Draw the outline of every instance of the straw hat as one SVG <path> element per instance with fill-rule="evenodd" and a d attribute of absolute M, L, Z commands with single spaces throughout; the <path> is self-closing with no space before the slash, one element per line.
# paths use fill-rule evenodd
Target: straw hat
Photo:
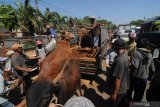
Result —
<path fill-rule="evenodd" d="M 24 45 L 21 45 L 17 43 L 13 45 L 12 48 L 13 50 L 17 50 L 17 49 L 22 47 Z"/>
<path fill-rule="evenodd" d="M 46 28 L 50 28 L 50 25 L 47 25 Z"/>

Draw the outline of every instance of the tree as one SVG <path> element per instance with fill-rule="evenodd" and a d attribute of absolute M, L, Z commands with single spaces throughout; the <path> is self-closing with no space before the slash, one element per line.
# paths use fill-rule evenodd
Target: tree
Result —
<path fill-rule="evenodd" d="M 145 20 L 139 19 L 138 20 L 134 20 L 129 23 L 132 25 L 141 26 L 142 23 L 143 25 L 144 21 Z"/>
<path fill-rule="evenodd" d="M 29 0 L 25 0 L 25 3 L 24 4 L 20 2 L 16 2 L 16 4 L 18 8 L 17 12 L 18 24 L 20 27 L 22 31 L 28 32 L 32 34 L 39 31 L 39 25 L 43 25 L 40 23 L 42 23 L 41 16 L 37 16 L 40 14 L 40 10 L 39 12 L 38 9 L 34 9 L 30 4 L 29 6 Z"/>
<path fill-rule="evenodd" d="M 117 27 L 117 25 L 112 23 L 113 22 L 109 21 L 107 23 L 107 29 L 110 29 L 115 30 Z"/>
<path fill-rule="evenodd" d="M 56 12 L 52 12 L 53 16 L 53 22 L 57 29 L 62 30 L 63 30 L 67 27 L 68 23 L 68 17 L 66 16 L 61 15 Z"/>
<path fill-rule="evenodd" d="M 103 19 L 101 20 L 97 20 L 97 23 L 103 24 L 107 24 L 107 20 Z"/>
<path fill-rule="evenodd" d="M 6 28 L 10 31 L 11 31 L 16 28 L 17 28 L 18 24 L 17 23 L 18 21 L 16 15 L 16 10 L 10 5 L 3 5 L 1 6 L 0 7 L 0 21 L 1 25 L 5 26 L 5 28 Z"/>

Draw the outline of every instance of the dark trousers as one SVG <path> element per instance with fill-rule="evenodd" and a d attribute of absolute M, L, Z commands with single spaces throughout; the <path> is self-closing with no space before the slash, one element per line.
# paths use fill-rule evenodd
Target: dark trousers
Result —
<path fill-rule="evenodd" d="M 25 92 L 24 95 L 30 86 L 31 86 L 32 82 L 31 78 L 28 74 L 27 76 L 24 76 L 23 78 L 24 84 L 24 88 Z"/>
<path fill-rule="evenodd" d="M 143 97 L 146 86 L 147 82 L 147 79 L 141 79 L 133 77 L 133 82 L 134 94 L 133 101 L 141 101 Z"/>
<path fill-rule="evenodd" d="M 127 92 L 127 97 L 128 101 L 132 101 L 133 99 L 132 98 L 132 94 L 134 90 L 133 80 L 133 76 L 130 76 L 130 83 L 129 88 Z"/>
<path fill-rule="evenodd" d="M 118 93 L 117 98 L 115 102 L 112 101 L 112 107 L 128 107 L 128 102 L 126 96 L 126 94 L 119 94 Z"/>

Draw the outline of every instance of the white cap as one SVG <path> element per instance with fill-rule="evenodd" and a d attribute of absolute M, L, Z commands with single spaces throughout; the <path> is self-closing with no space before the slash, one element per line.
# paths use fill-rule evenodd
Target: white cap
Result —
<path fill-rule="evenodd" d="M 97 19 L 95 18 L 97 17 L 93 16 L 88 17 L 90 18 Z"/>
<path fill-rule="evenodd" d="M 112 39 L 111 43 L 114 43 L 115 40 L 117 40 L 117 37 L 116 39 Z"/>
<path fill-rule="evenodd" d="M 78 97 L 72 96 L 74 97 L 72 97 L 65 103 L 64 107 L 95 107 L 93 103 L 88 99 L 82 96 Z"/>
<path fill-rule="evenodd" d="M 15 53 L 14 52 L 13 50 L 9 50 L 7 53 L 7 57 L 8 56 Z"/>

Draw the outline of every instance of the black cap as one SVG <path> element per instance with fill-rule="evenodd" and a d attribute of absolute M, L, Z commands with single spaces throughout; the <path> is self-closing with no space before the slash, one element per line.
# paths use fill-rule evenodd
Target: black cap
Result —
<path fill-rule="evenodd" d="M 119 38 L 113 42 L 115 43 L 114 44 L 115 48 L 120 48 L 124 49 L 125 47 L 125 41 L 123 39 Z"/>

